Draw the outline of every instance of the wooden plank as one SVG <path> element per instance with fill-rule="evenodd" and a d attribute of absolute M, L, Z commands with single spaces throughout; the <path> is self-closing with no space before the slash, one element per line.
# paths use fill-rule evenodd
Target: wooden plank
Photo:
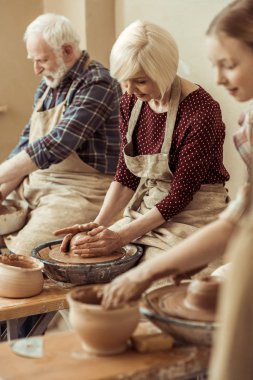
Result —
<path fill-rule="evenodd" d="M 13 353 L 7 343 L 0 343 L 0 376 L 5 379 L 20 380 L 65 380 L 74 379 L 101 380 L 117 380 L 121 379 L 142 380 L 152 379 L 161 380 L 190 379 L 195 373 L 203 373 L 206 369 L 208 365 L 209 351 L 208 347 L 197 347 L 193 346 L 177 347 L 171 350 L 148 353 L 139 353 L 130 348 L 124 353 L 113 356 L 101 356 L 97 357 L 84 352 L 81 347 L 81 343 L 79 338 L 74 331 L 66 331 L 57 333 L 49 334 L 42 338 L 44 341 L 44 356 L 40 359 L 34 359 L 22 357 Z"/>
<path fill-rule="evenodd" d="M 66 294 L 70 289 L 63 288 L 49 280 L 46 280 L 42 291 L 40 294 L 33 297 L 20 299 L 13 299 L 0 297 L 0 321 L 19 318 L 32 315 L 51 312 L 52 311 L 56 311 L 68 308 L 68 304 L 66 300 Z"/>

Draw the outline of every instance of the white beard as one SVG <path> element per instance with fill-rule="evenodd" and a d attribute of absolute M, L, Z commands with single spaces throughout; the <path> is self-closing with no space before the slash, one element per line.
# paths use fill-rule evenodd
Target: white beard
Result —
<path fill-rule="evenodd" d="M 43 73 L 43 77 L 47 85 L 48 86 L 52 88 L 56 88 L 60 83 L 62 79 L 68 70 L 68 69 L 61 56 L 58 60 L 58 65 L 59 65 L 57 70 L 53 72 L 48 71 Z M 50 79 L 48 78 L 49 76 L 53 78 L 54 79 Z"/>

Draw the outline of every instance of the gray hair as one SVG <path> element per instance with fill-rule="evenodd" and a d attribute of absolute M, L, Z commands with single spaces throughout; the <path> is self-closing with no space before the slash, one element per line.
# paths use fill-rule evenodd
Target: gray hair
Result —
<path fill-rule="evenodd" d="M 25 32 L 24 37 L 24 41 L 26 42 L 30 35 L 36 34 L 41 35 L 45 41 L 52 49 L 57 50 L 61 49 L 62 46 L 67 43 L 70 44 L 77 50 L 79 50 L 80 38 L 74 29 L 69 19 L 61 15 L 51 13 L 47 13 L 37 17 L 33 22 L 29 24 Z"/>
<path fill-rule="evenodd" d="M 112 47 L 110 58 L 110 71 L 112 76 L 121 82 L 134 76 L 139 70 L 144 70 L 145 74 L 153 80 L 157 85 L 162 95 L 163 96 L 173 83 L 177 71 L 179 58 L 178 48 L 174 39 L 169 32 L 161 27 L 150 22 L 144 22 L 137 20 L 124 29 Z"/>

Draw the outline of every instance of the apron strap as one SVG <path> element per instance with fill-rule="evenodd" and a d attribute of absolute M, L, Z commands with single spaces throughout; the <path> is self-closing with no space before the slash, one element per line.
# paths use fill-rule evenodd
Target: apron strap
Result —
<path fill-rule="evenodd" d="M 178 110 L 181 94 L 181 84 L 180 79 L 177 75 L 173 82 L 171 90 L 171 97 L 169 103 L 169 108 L 167 114 L 166 122 L 165 133 L 163 144 L 161 149 L 161 153 L 163 153 L 167 154 L 170 150 L 172 139 L 172 137 L 175 125 Z"/>
<path fill-rule="evenodd" d="M 74 86 L 75 81 L 73 81 L 69 89 L 65 99 L 64 102 L 65 109 L 67 107 L 69 102 L 68 102 L 71 96 L 71 91 Z M 88 55 L 87 58 L 85 62 L 84 61 L 84 66 L 83 66 L 85 71 L 87 70 L 92 61 L 92 60 Z"/>
<path fill-rule="evenodd" d="M 137 100 L 131 112 L 131 113 L 128 125 L 127 133 L 126 138 L 127 138 L 127 142 L 130 143 L 132 139 L 132 137 L 133 131 L 137 122 L 142 106 L 143 102 L 141 100 L 137 99 Z"/>
<path fill-rule="evenodd" d="M 172 137 L 174 129 L 178 108 L 180 100 L 181 92 L 181 84 L 180 79 L 177 75 L 172 83 L 171 94 L 171 98 L 169 102 L 169 108 L 167 114 L 165 132 L 164 140 L 162 145 L 161 152 L 162 153 L 168 154 L 171 146 Z M 133 132 L 139 116 L 142 106 L 143 102 L 138 99 L 135 104 L 131 112 L 130 118 L 129 120 L 126 138 L 128 143 L 130 143 L 132 139 Z"/>

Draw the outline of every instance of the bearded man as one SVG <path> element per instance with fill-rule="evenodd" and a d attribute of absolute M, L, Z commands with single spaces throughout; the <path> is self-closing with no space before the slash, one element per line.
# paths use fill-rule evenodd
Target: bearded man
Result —
<path fill-rule="evenodd" d="M 17 200 L 25 200 L 28 205 L 28 217 L 25 226 L 19 231 L 2 237 L 2 240 L 10 251 L 20 254 L 29 255 L 35 246 L 55 238 L 52 231 L 65 227 L 73 223 L 80 223 L 93 220 L 101 207 L 103 199 L 115 173 L 119 151 L 119 133 L 118 122 L 121 91 L 119 84 L 110 75 L 107 69 L 100 63 L 91 59 L 87 51 L 82 51 L 79 46 L 80 40 L 69 20 L 63 16 L 54 14 L 43 14 L 36 18 L 27 28 L 24 35 L 28 56 L 33 62 L 34 74 L 43 77 L 35 93 L 33 112 L 21 135 L 19 142 L 12 152 L 9 158 L 0 165 L 0 199 L 4 200 L 8 196 Z"/>

